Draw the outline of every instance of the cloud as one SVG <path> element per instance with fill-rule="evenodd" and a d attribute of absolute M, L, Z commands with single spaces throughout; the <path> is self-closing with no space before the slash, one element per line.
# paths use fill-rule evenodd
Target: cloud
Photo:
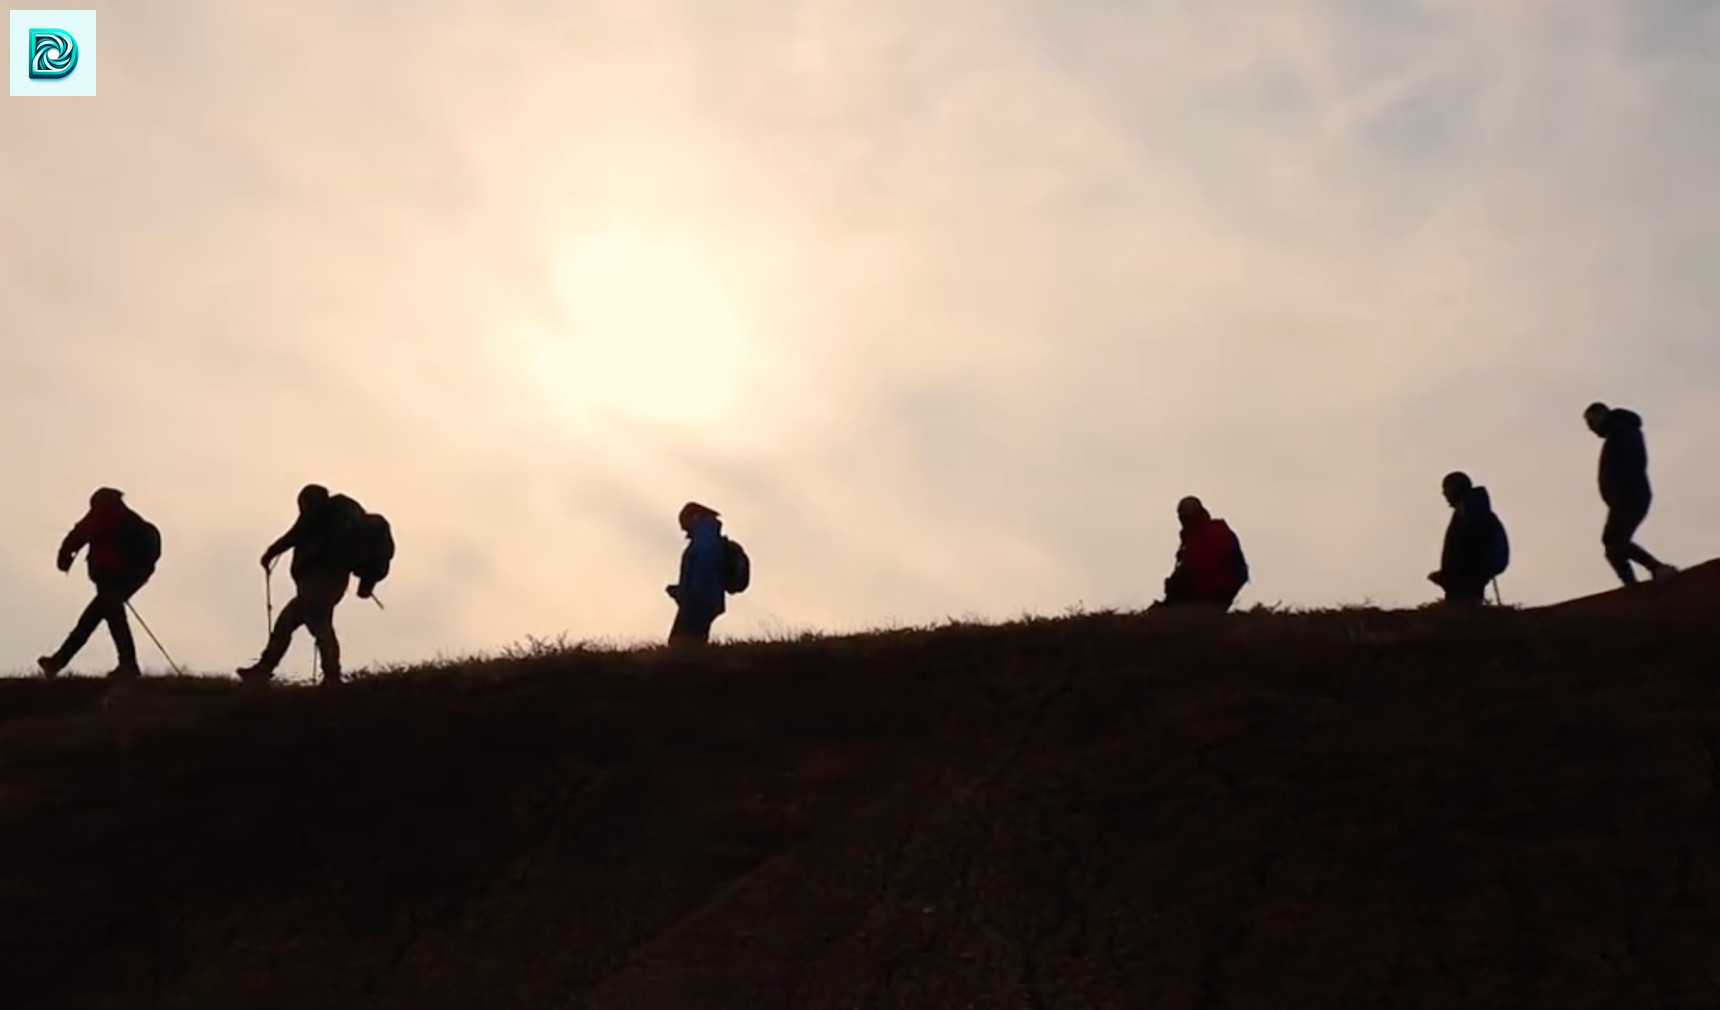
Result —
<path fill-rule="evenodd" d="M 671 516 L 684 499 L 714 500 L 757 560 L 757 583 L 723 623 L 734 634 L 782 625 L 835 627 L 1150 601 L 1171 563 L 1174 500 L 1197 492 L 1243 533 L 1258 580 L 1243 600 L 1419 602 L 1445 520 L 1438 477 L 1461 466 L 1489 484 L 1517 545 L 1508 596 L 1534 603 L 1607 587 L 1582 404 L 1600 397 L 1644 412 L 1661 496 L 1644 538 L 1675 561 L 1714 552 L 1715 310 L 1720 88 L 1716 6 L 1702 3 L 1097 3 L 811 0 L 741 4 L 311 4 L 273 10 L 182 0 L 103 11 L 103 95 L 90 103 L 6 102 L 0 119 L 0 325 L 9 364 L 0 377 L 0 462 L 26 492 L 9 503 L 0 638 L 23 663 L 55 642 L 82 603 L 77 586 L 41 569 L 95 483 L 116 483 L 168 533 L 169 563 L 139 603 L 183 663 L 227 670 L 261 647 L 256 555 L 287 521 L 298 484 L 320 479 L 389 514 L 402 536 L 386 612 L 347 605 L 340 619 L 354 664 L 494 646 L 526 634 L 658 637 L 680 541 Z M 570 329 L 554 265 L 574 241 L 617 223 L 701 251 L 746 332 L 736 405 L 703 423 L 645 420 L 540 354 Z"/>

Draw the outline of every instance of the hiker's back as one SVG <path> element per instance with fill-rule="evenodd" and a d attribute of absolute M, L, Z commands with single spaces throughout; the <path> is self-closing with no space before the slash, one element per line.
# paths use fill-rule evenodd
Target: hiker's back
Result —
<path fill-rule="evenodd" d="M 129 511 L 119 533 L 119 549 L 129 574 L 146 579 L 153 574 L 161 557 L 162 545 L 161 535 L 158 527 L 134 511 Z"/>

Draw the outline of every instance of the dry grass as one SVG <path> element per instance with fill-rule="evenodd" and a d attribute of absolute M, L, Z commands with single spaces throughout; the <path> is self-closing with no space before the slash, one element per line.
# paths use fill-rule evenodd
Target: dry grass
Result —
<path fill-rule="evenodd" d="M 730 645 L 700 657 L 553 641 L 366 678 L 336 692 L 165 678 L 112 690 L 99 680 L 0 682 L 0 989 L 8 1008 L 109 1007 L 1070 1007 L 1690 1007 L 1720 1005 L 1720 714 L 1715 713 L 1720 569 L 1709 565 L 1668 584 L 1542 610 L 1092 615 Z"/>

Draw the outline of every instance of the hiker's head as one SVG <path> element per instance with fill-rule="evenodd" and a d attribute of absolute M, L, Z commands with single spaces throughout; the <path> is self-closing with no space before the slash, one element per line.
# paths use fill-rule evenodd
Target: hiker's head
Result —
<path fill-rule="evenodd" d="M 89 500 L 90 508 L 113 508 L 123 503 L 123 491 L 110 487 L 101 487 L 94 491 Z"/>
<path fill-rule="evenodd" d="M 1473 487 L 1473 483 L 1471 479 L 1466 473 L 1459 471 L 1448 473 L 1442 480 L 1442 492 L 1445 499 L 1449 504 L 1455 507 Z"/>
<path fill-rule="evenodd" d="M 1599 402 L 1590 404 L 1585 410 L 1583 416 L 1586 423 L 1592 432 L 1599 434 L 1603 433 L 1608 419 L 1612 411 L 1606 404 Z"/>
<path fill-rule="evenodd" d="M 299 492 L 297 498 L 298 509 L 302 512 L 311 510 L 328 502 L 331 494 L 326 487 L 319 484 L 307 484 Z"/>
<path fill-rule="evenodd" d="M 715 519 L 719 518 L 719 513 L 707 506 L 696 502 L 687 502 L 681 509 L 678 516 L 678 524 L 683 531 L 691 532 L 695 523 L 702 519 Z"/>
<path fill-rule="evenodd" d="M 1192 496 L 1186 496 L 1179 501 L 1177 507 L 1177 514 L 1182 525 L 1187 526 L 1210 518 L 1210 514 L 1198 497 Z"/>

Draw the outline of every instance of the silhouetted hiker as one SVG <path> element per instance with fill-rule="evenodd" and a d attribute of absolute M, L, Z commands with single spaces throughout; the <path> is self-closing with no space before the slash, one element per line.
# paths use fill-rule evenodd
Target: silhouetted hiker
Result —
<path fill-rule="evenodd" d="M 298 517 L 289 530 L 269 546 L 260 559 L 265 571 L 271 571 L 276 558 L 290 549 L 294 554 L 289 570 L 297 593 L 283 608 L 257 663 L 237 670 L 240 679 L 252 682 L 267 682 L 284 656 L 296 631 L 302 625 L 310 631 L 318 651 L 323 684 L 337 684 L 342 680 L 340 648 L 333 624 L 334 611 L 348 589 L 354 561 L 352 544 L 364 527 L 368 515 L 356 501 L 346 495 L 332 494 L 322 485 L 308 484 L 297 494 Z"/>
<path fill-rule="evenodd" d="M 1652 500 L 1646 448 L 1642 432 L 1642 419 L 1637 413 L 1596 402 L 1585 409 L 1584 418 L 1591 431 L 1604 440 L 1599 466 L 1599 487 L 1601 496 L 1608 509 L 1602 540 L 1606 559 L 1626 586 L 1638 581 L 1631 562 L 1639 563 L 1657 578 L 1674 574 L 1678 569 L 1658 560 L 1634 542 L 1634 535 L 1648 514 Z"/>
<path fill-rule="evenodd" d="M 1446 602 L 1484 604 L 1487 585 L 1507 568 L 1509 561 L 1509 541 L 1503 524 L 1492 508 L 1487 488 L 1475 486 L 1469 476 L 1462 472 L 1452 472 L 1442 480 L 1442 494 L 1453 511 L 1444 536 L 1440 569 L 1428 575 L 1430 581 L 1444 589 Z"/>
<path fill-rule="evenodd" d="M 141 675 L 126 611 L 127 603 L 153 576 L 162 549 L 159 530 L 124 503 L 122 491 L 105 486 L 92 493 L 87 514 L 76 523 L 60 544 L 56 565 L 61 572 L 69 572 L 78 551 L 87 547 L 87 573 L 97 592 L 57 652 L 37 659 L 43 675 L 52 679 L 64 669 L 87 642 L 99 623 L 107 623 L 117 655 L 117 667 L 108 674 L 115 678 L 134 678 Z"/>
<path fill-rule="evenodd" d="M 1193 605 L 1214 606 L 1226 611 L 1249 579 L 1248 566 L 1238 539 L 1224 519 L 1214 519 L 1198 498 L 1189 495 L 1178 502 L 1177 513 L 1181 526 L 1179 547 L 1173 572 L 1164 582 L 1164 606 Z"/>
<path fill-rule="evenodd" d="M 750 581 L 750 563 L 744 550 L 739 544 L 723 535 L 720 516 L 715 510 L 696 502 L 687 502 L 680 511 L 677 521 L 689 540 L 681 559 L 678 583 L 666 587 L 666 592 L 677 603 L 677 612 L 669 636 L 670 645 L 701 645 L 708 643 L 713 622 L 726 611 L 726 594 L 744 592 Z"/>

